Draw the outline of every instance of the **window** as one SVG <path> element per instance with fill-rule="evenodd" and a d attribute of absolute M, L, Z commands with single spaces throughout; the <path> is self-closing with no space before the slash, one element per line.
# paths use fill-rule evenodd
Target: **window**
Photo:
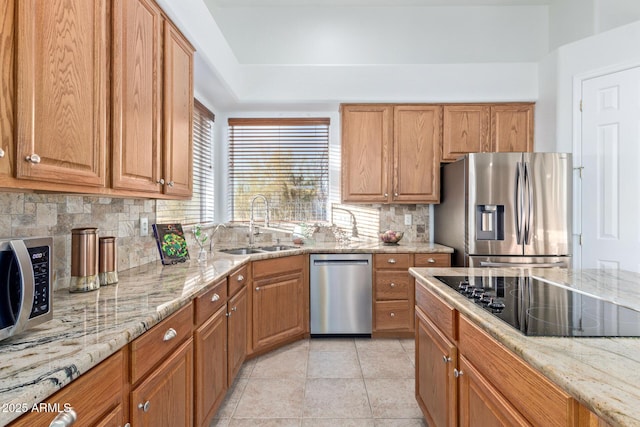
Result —
<path fill-rule="evenodd" d="M 193 128 L 193 194 L 191 200 L 158 200 L 156 210 L 157 222 L 179 222 L 183 224 L 189 224 L 213 222 L 214 218 L 214 202 L 213 151 L 213 134 L 214 114 L 198 101 L 194 99 Z"/>
<path fill-rule="evenodd" d="M 250 217 L 250 199 L 257 194 L 262 194 L 269 200 L 272 221 L 283 223 L 311 222 L 327 220 L 328 175 L 329 167 L 329 118 L 244 119 L 229 118 L 229 211 L 233 221 L 247 221 Z"/>

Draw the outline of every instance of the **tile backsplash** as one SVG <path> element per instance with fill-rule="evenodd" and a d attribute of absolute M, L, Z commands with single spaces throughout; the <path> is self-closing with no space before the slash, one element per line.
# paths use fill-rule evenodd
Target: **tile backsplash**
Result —
<path fill-rule="evenodd" d="M 54 290 L 69 287 L 71 250 L 71 229 L 82 227 L 98 227 L 98 236 L 113 236 L 117 238 L 118 263 L 117 268 L 121 271 L 159 260 L 159 256 L 151 225 L 156 221 L 157 201 L 147 199 L 129 199 L 79 195 L 0 192 L 0 238 L 9 238 L 51 236 L 54 240 Z M 348 238 L 353 234 L 353 222 L 355 217 L 359 231 L 359 238 L 377 240 L 377 231 L 389 229 L 405 231 L 404 242 L 429 242 L 429 205 L 333 205 L 342 209 L 342 218 L 337 208 L 329 218 L 337 226 L 317 228 L 313 239 L 326 242 L 342 236 Z M 234 225 L 218 229 L 212 240 L 221 246 L 242 246 L 248 244 L 248 228 Z M 257 245 L 270 243 L 279 239 L 284 243 L 290 243 L 291 233 L 269 230 L 263 230 L 255 239 Z M 188 227 L 184 227 L 190 252 L 195 257 L 197 248 Z M 140 218 L 148 218 L 148 236 L 140 237 Z M 412 216 L 412 226 L 404 226 L 406 213 Z"/>

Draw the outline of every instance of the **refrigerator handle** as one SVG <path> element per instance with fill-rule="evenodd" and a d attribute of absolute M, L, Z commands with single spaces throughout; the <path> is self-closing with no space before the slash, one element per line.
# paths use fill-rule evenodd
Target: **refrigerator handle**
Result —
<path fill-rule="evenodd" d="M 530 171 L 528 164 L 528 162 L 524 162 L 524 188 L 527 193 L 528 202 L 526 210 L 527 212 L 526 221 L 524 224 L 524 244 L 528 245 L 530 242 L 531 226 L 531 222 L 533 207 L 533 190 L 531 182 Z"/>
<path fill-rule="evenodd" d="M 481 261 L 480 264 L 481 267 L 522 267 L 541 268 L 564 267 L 568 267 L 567 262 L 559 261 L 561 262 L 539 263 L 517 263 L 501 262 L 497 262 Z"/>
<path fill-rule="evenodd" d="M 521 170 L 522 166 L 521 162 L 517 162 L 515 177 L 515 207 L 514 211 L 516 230 L 516 240 L 518 245 L 522 244 L 522 210 L 522 190 L 521 186 L 522 182 Z"/>

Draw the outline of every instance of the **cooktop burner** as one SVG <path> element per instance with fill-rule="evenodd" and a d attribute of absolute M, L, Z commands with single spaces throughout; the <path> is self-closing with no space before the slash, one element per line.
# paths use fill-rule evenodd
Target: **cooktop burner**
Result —
<path fill-rule="evenodd" d="M 497 317 L 528 336 L 599 337 L 640 337 L 640 312 L 540 280 L 530 277 L 506 277 L 500 276 L 486 277 L 436 276 L 437 279 L 454 289 Z"/>

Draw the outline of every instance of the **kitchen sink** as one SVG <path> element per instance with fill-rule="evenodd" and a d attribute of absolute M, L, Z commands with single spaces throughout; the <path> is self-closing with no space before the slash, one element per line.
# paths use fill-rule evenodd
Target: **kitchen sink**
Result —
<path fill-rule="evenodd" d="M 298 248 L 294 246 L 280 245 L 273 245 L 275 246 L 270 246 L 262 247 L 258 248 L 262 251 L 264 251 L 273 252 L 287 250 L 296 249 Z"/>
<path fill-rule="evenodd" d="M 238 248 L 236 249 L 229 249 L 219 250 L 219 252 L 221 252 L 233 255 L 245 255 L 258 253 L 262 253 L 263 251 L 253 248 Z"/>

